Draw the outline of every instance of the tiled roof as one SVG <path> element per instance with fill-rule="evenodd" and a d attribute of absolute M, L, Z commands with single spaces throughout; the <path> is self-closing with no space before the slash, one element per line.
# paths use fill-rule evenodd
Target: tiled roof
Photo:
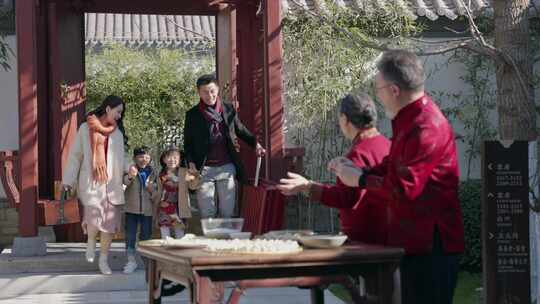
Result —
<path fill-rule="evenodd" d="M 196 47 L 207 43 L 215 39 L 215 17 L 209 16 L 137 15 L 121 14 L 87 13 L 85 16 L 86 44 L 91 46 L 109 42 L 120 42 L 130 45 L 146 45 L 184 47 Z M 477 12 L 487 7 L 486 0 L 332 0 L 339 6 L 355 10 L 377 10 L 392 3 L 401 6 L 414 18 L 421 16 L 433 20 L 443 17 L 453 20 L 466 13 L 462 3 L 471 3 L 473 12 Z M 325 11 L 324 0 L 281 0 L 283 9 L 285 15 L 294 15 L 302 10 L 301 6 L 313 11 Z"/>
<path fill-rule="evenodd" d="M 86 44 L 91 46 L 109 42 L 121 42 L 130 45 L 148 45 L 163 46 L 186 47 L 203 45 L 215 39 L 215 17 L 211 16 L 194 16 L 150 15 L 87 13 L 85 16 L 85 35 Z"/>
<path fill-rule="evenodd" d="M 335 4 L 355 10 L 377 10 L 392 4 L 400 6 L 414 18 L 421 17 L 425 17 L 431 20 L 436 20 L 440 17 L 445 17 L 451 20 L 455 19 L 459 16 L 465 15 L 467 13 L 462 3 L 471 4 L 472 12 L 478 12 L 489 6 L 486 0 L 333 0 Z M 281 0 L 283 4 L 283 9 L 285 13 L 294 13 L 300 11 L 299 4 L 308 9 L 316 11 L 325 9 L 324 0 Z"/>

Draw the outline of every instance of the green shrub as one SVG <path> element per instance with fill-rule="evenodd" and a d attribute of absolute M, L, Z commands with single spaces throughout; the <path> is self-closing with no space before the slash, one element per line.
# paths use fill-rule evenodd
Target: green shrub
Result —
<path fill-rule="evenodd" d="M 182 146 L 183 142 L 182 133 L 184 122 L 185 112 L 193 105 L 199 101 L 195 84 L 197 78 L 202 74 L 214 72 L 214 62 L 212 56 L 195 56 L 182 50 L 157 49 L 139 50 L 131 49 L 118 45 L 113 45 L 98 53 L 86 53 L 87 96 L 87 110 L 94 109 L 108 94 L 116 94 L 125 100 L 126 104 L 124 123 L 131 148 L 142 145 L 152 147 L 154 158 L 164 146 L 173 144 Z"/>
<path fill-rule="evenodd" d="M 459 197 L 461 204 L 463 216 L 465 235 L 465 251 L 461 261 L 461 268 L 468 271 L 477 272 L 482 270 L 482 253 L 481 230 L 481 180 L 468 180 L 461 182 L 459 190 Z"/>

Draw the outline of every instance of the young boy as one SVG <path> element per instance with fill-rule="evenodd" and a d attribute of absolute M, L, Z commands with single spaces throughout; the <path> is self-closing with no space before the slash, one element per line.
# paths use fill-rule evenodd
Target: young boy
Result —
<path fill-rule="evenodd" d="M 156 181 L 157 175 L 149 164 L 151 160 L 148 147 L 144 147 L 135 148 L 133 152 L 133 158 L 134 164 L 129 167 L 128 172 L 124 174 L 124 184 L 127 186 L 125 190 L 125 234 L 127 257 L 128 261 L 124 268 L 124 273 L 131 273 L 137 269 L 137 263 L 135 257 L 135 247 L 137 240 L 137 231 L 140 226 L 140 240 L 146 240 L 151 238 L 153 222 L 152 216 L 153 212 L 153 196 L 157 194 L 156 187 Z"/>

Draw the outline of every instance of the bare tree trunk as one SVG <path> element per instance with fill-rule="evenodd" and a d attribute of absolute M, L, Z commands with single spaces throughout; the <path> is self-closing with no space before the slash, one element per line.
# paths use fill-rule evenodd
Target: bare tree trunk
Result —
<path fill-rule="evenodd" d="M 498 64 L 496 73 L 497 83 L 497 101 L 499 120 L 499 130 L 501 139 L 514 140 L 530 140 L 529 149 L 529 175 L 530 181 L 534 181 L 532 177 L 536 174 L 538 162 L 537 155 L 536 107 L 534 101 L 534 88 L 532 80 L 533 70 L 532 60 L 529 56 L 528 42 L 529 38 L 529 26 L 528 13 L 530 0 L 494 0 L 492 3 L 495 15 L 495 46 L 509 57 L 510 64 Z M 531 257 L 531 300 L 537 303 L 540 284 L 538 274 L 538 264 L 539 243 L 537 226 L 539 220 L 538 213 L 531 213 L 529 226 Z M 536 192 L 539 186 L 531 184 L 531 188 Z"/>
<path fill-rule="evenodd" d="M 493 0 L 493 4 L 495 16 L 495 47 L 509 56 L 521 73 L 509 64 L 499 64 L 496 74 L 497 86 L 497 103 L 499 119 L 499 131 L 501 139 L 510 140 L 536 140 L 536 113 L 533 96 L 534 92 L 531 79 L 532 67 L 529 56 L 528 43 L 529 25 L 528 18 L 529 0 Z"/>

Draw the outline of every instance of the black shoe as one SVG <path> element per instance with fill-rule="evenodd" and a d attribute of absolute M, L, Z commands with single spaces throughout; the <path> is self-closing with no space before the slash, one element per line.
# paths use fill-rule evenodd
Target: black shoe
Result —
<path fill-rule="evenodd" d="M 182 292 L 185 288 L 186 287 L 182 285 L 177 283 L 173 283 L 169 280 L 164 279 L 162 283 L 161 294 L 161 296 L 171 296 L 178 293 Z"/>

